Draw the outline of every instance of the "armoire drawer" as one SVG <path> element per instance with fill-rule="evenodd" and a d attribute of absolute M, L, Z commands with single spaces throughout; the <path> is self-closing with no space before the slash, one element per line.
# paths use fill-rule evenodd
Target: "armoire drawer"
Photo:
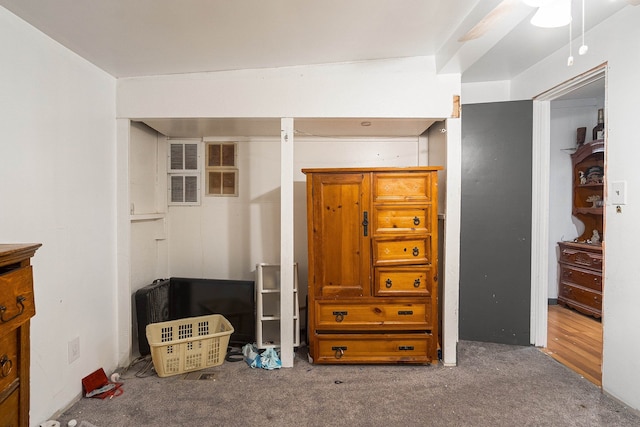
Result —
<path fill-rule="evenodd" d="M 431 328 L 430 322 L 431 302 L 427 299 L 421 299 L 420 301 L 402 302 L 395 301 L 391 302 L 383 301 L 368 302 L 352 301 L 316 301 L 315 312 L 315 329 L 319 331 L 326 330 L 426 330 Z"/>
<path fill-rule="evenodd" d="M 427 173 L 384 173 L 382 174 L 374 174 L 373 181 L 374 203 L 389 201 L 418 202 L 430 202 L 432 195 L 431 193 L 433 174 Z"/>
<path fill-rule="evenodd" d="M 33 291 L 32 266 L 26 266 L 0 275 L 0 334 L 3 334 L 10 330 L 14 329 L 26 322 L 35 315 L 35 308 Z"/>
<path fill-rule="evenodd" d="M 429 355 L 433 339 L 432 335 L 427 333 L 409 334 L 342 334 L 318 335 L 318 343 L 317 354 L 313 362 L 320 363 L 428 363 L 432 361 Z"/>
<path fill-rule="evenodd" d="M 373 231 L 374 235 L 390 234 L 426 234 L 431 232 L 430 206 L 410 206 L 382 205 L 374 208 L 373 217 Z"/>
<path fill-rule="evenodd" d="M 560 277 L 562 282 L 568 282 L 579 285 L 583 287 L 591 289 L 595 291 L 602 292 L 602 277 L 601 273 L 590 270 L 583 269 L 562 264 L 560 265 L 561 273 Z"/>
<path fill-rule="evenodd" d="M 423 236 L 425 237 L 404 239 L 390 238 L 379 238 L 373 239 L 373 260 L 375 266 L 387 265 L 410 264 L 431 264 L 431 255 L 430 251 L 431 245 L 430 236 Z"/>
<path fill-rule="evenodd" d="M 378 296 L 418 296 L 429 297 L 431 294 L 431 285 L 433 273 L 430 266 L 412 266 L 410 267 L 378 267 L 374 268 L 374 294 Z"/>

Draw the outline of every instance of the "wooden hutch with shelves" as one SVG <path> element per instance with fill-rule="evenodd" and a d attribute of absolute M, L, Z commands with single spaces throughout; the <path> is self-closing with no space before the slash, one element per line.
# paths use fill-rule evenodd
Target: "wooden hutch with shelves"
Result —
<path fill-rule="evenodd" d="M 602 299 L 603 281 L 602 272 L 604 232 L 603 228 L 604 202 L 604 157 L 605 153 L 604 140 L 596 140 L 581 145 L 572 156 L 573 183 L 572 214 L 584 224 L 584 232 L 572 242 L 559 242 L 560 251 L 559 264 L 560 270 L 558 303 L 572 308 L 585 314 L 600 318 L 602 314 Z"/>

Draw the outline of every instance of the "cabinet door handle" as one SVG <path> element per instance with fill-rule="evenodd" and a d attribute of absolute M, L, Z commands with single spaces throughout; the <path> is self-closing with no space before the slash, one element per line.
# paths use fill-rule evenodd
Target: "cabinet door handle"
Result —
<path fill-rule="evenodd" d="M 363 222 L 362 220 L 363 232 L 365 237 L 368 236 L 368 213 L 369 212 L 365 211 L 363 213 Z"/>
<path fill-rule="evenodd" d="M 418 279 L 415 279 L 414 282 L 413 286 L 416 288 L 419 288 L 421 283 L 421 281 L 418 277 Z"/>
<path fill-rule="evenodd" d="M 0 359 L 0 366 L 1 372 L 0 374 L 3 378 L 8 376 L 10 373 L 12 369 L 13 362 L 10 360 L 6 354 L 4 354 Z"/>
<path fill-rule="evenodd" d="M 414 247 L 412 253 L 414 257 L 419 255 L 419 251 L 418 247 Z"/>
<path fill-rule="evenodd" d="M 3 323 L 9 322 L 23 313 L 25 308 L 23 303 L 26 299 L 26 297 L 20 295 L 16 297 L 16 304 L 19 308 L 19 311 L 13 316 L 7 319 L 4 318 L 4 314 L 7 309 L 5 306 L 0 306 L 0 321 Z"/>
<path fill-rule="evenodd" d="M 414 346 L 399 346 L 398 349 L 400 351 L 412 351 L 414 350 Z"/>
<path fill-rule="evenodd" d="M 413 219 L 414 226 L 415 224 L 416 226 L 420 224 L 420 220 L 416 215 Z"/>
<path fill-rule="evenodd" d="M 386 288 L 391 288 L 392 286 L 392 281 L 389 277 L 385 282 Z"/>

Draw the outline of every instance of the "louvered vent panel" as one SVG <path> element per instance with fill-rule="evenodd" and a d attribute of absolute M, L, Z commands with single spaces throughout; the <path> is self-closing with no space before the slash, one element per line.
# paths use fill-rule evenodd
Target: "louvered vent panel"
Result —
<path fill-rule="evenodd" d="M 175 170 L 182 170 L 184 167 L 183 144 L 170 144 L 170 169 Z M 196 156 L 197 159 L 197 153 Z"/>
<path fill-rule="evenodd" d="M 198 181 L 196 176 L 185 176 L 185 197 L 184 201 L 187 202 L 194 202 L 194 203 L 198 201 Z"/>
<path fill-rule="evenodd" d="M 184 170 L 198 170 L 198 144 L 184 144 L 185 157 L 185 161 Z"/>
<path fill-rule="evenodd" d="M 171 203 L 177 203 L 184 202 L 184 187 L 183 176 L 171 176 Z"/>

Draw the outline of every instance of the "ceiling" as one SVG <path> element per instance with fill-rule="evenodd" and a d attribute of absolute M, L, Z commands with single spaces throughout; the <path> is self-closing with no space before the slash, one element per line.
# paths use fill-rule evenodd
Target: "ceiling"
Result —
<path fill-rule="evenodd" d="M 336 137 L 403 137 L 420 135 L 436 121 L 429 119 L 351 118 L 296 118 L 294 124 L 296 136 Z M 175 119 L 146 119 L 140 120 L 164 135 L 181 138 L 216 136 L 232 137 L 281 136 L 281 118 L 177 118 Z"/>
<path fill-rule="evenodd" d="M 1 5 L 55 40 L 117 78 L 255 68 L 266 68 L 419 56 L 435 56 L 439 73 L 462 73 L 462 83 L 511 79 L 545 57 L 567 44 L 568 28 L 545 29 L 532 26 L 529 21 L 535 10 L 519 0 L 269 0 L 55 0 L 0 0 Z M 625 0 L 586 0 L 587 8 L 585 26 L 587 30 L 628 5 Z M 465 42 L 458 41 L 469 34 L 481 35 Z M 575 12 L 580 10 L 580 0 L 573 0 Z M 206 124 L 190 122 L 192 130 Z M 354 119 L 352 124 L 360 127 L 360 119 Z M 496 7 L 495 20 L 489 18 Z"/>

